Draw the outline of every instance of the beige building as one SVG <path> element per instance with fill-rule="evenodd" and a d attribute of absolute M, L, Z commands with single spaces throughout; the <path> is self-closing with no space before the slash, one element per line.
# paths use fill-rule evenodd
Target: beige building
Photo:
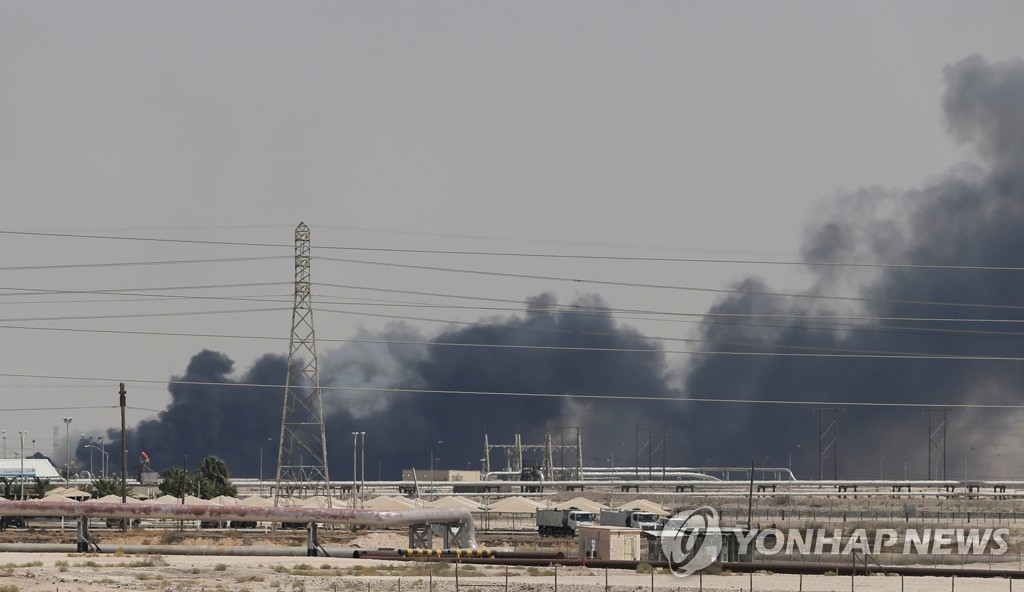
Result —
<path fill-rule="evenodd" d="M 436 470 L 432 471 L 415 469 L 415 478 L 421 483 L 434 482 L 461 482 L 466 481 L 473 482 L 481 480 L 481 475 L 479 471 L 463 470 Z M 414 469 L 406 469 L 402 471 L 402 481 L 414 481 L 413 473 Z"/>
<path fill-rule="evenodd" d="M 599 526 L 580 526 L 579 531 L 579 556 L 605 560 L 641 560 L 641 530 L 634 528 Z"/>

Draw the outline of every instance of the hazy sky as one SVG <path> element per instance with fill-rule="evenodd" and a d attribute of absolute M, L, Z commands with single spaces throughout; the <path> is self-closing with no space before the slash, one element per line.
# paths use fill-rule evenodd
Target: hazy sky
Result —
<path fill-rule="evenodd" d="M 0 423 L 13 450 L 20 429 L 46 454 L 52 453 L 53 428 L 72 416 L 71 437 L 117 425 L 117 382 L 129 383 L 129 425 L 151 416 L 167 402 L 165 382 L 205 347 L 225 352 L 241 371 L 264 353 L 286 353 L 290 322 L 293 230 L 301 220 L 311 226 L 315 256 L 508 273 L 500 277 L 315 259 L 312 272 L 321 352 L 365 329 L 380 329 L 399 316 L 429 337 L 450 321 L 513 314 L 510 310 L 455 309 L 450 299 L 379 292 L 383 289 L 471 296 L 461 305 L 503 307 L 548 290 L 564 301 L 598 292 L 613 308 L 700 313 L 714 300 L 714 293 L 569 282 L 572 278 L 717 289 L 749 273 L 771 278 L 780 289 L 803 281 L 794 268 L 752 265 L 651 263 L 350 251 L 326 247 L 795 260 L 805 228 L 821 201 L 866 187 L 910 189 L 975 156 L 951 140 L 942 118 L 943 67 L 974 54 L 1000 61 L 1024 55 L 1024 7 L 1014 2 L 586 2 L 174 2 L 0 2 L 0 192 L 4 204 L 0 238 L 0 347 Z M 653 337 L 687 337 L 692 325 L 622 319 Z M 380 306 L 381 300 L 446 303 L 435 310 Z M 166 243 L 115 238 L 172 239 Z"/>

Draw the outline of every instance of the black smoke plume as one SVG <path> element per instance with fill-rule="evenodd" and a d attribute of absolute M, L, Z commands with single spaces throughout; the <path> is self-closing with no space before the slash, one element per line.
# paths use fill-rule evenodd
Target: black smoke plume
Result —
<path fill-rule="evenodd" d="M 974 56 L 946 68 L 945 118 L 954 137 L 975 147 L 983 166 L 961 166 L 917 190 L 896 194 L 874 189 L 843 195 L 829 204 L 807 232 L 803 255 L 808 264 L 875 262 L 937 266 L 1021 266 L 1024 234 L 1024 62 L 991 63 Z M 753 277 L 736 285 L 738 292 L 715 303 L 701 332 L 708 350 L 754 350 L 778 354 L 843 352 L 866 355 L 915 354 L 958 357 L 1023 355 L 1019 334 L 1024 276 L 1020 271 L 907 267 L 868 268 L 808 265 L 816 282 L 808 292 L 790 297 L 764 296 L 773 289 Z M 857 407 L 849 403 L 872 402 L 943 406 L 978 403 L 1020 404 L 1024 372 L 1022 363 L 955 359 L 912 360 L 868 358 L 699 356 L 689 365 L 684 388 L 689 397 L 712 396 L 742 399 L 822 401 L 821 408 L 840 407 L 838 445 L 839 478 L 928 476 L 929 418 L 919 405 L 906 408 Z M 818 476 L 819 450 L 832 442 L 830 411 L 822 411 L 823 427 L 813 407 L 757 405 L 705 406 L 692 408 L 688 443 L 720 459 L 748 459 L 784 467 L 792 453 L 804 476 Z M 1020 473 L 1022 460 L 1012 452 L 1019 437 L 1019 412 L 951 409 L 946 416 L 945 477 L 962 479 L 966 467 L 973 467 L 967 477 Z M 762 316 L 731 325 L 713 314 L 787 315 L 785 322 Z M 941 447 L 932 448 L 932 477 L 943 477 Z M 828 478 L 837 468 L 830 450 L 821 472 Z M 829 297 L 852 294 L 861 300 L 837 300 Z M 932 431 L 940 422 L 940 412 L 932 412 Z M 942 319 L 931 322 L 897 320 L 910 318 Z M 816 314 L 824 320 L 799 320 Z M 852 315 L 872 320 L 848 320 Z"/>
<path fill-rule="evenodd" d="M 579 401 L 568 398 L 528 396 L 535 394 L 567 394 L 668 396 L 670 392 L 663 379 L 667 366 L 658 344 L 617 323 L 598 297 L 581 298 L 570 307 L 559 307 L 553 296 L 545 294 L 528 301 L 525 314 L 448 331 L 430 341 L 402 324 L 375 338 L 402 344 L 355 343 L 324 354 L 320 362 L 323 393 L 331 479 L 352 479 L 352 431 L 365 431 L 366 478 L 398 478 L 402 468 L 429 468 L 432 451 L 439 467 L 480 470 L 485 430 L 493 443 L 511 443 L 518 432 L 526 443 L 542 443 L 548 429 L 555 444 L 573 444 L 576 431 L 561 428 L 583 427 L 587 464 L 612 451 L 602 443 L 610 432 L 622 440 L 633 437 L 633 424 L 658 410 L 620 400 Z M 259 450 L 263 448 L 263 477 L 274 478 L 284 388 L 269 389 L 241 385 L 283 384 L 286 362 L 281 356 L 266 355 L 235 379 L 233 362 L 223 354 L 205 350 L 193 357 L 184 374 L 171 385 L 172 402 L 155 420 L 142 422 L 129 433 L 129 451 L 146 450 L 156 469 L 182 465 L 186 454 L 193 464 L 209 453 L 223 458 L 235 475 L 259 475 Z M 505 455 L 495 454 L 491 461 L 500 469 Z M 527 456 L 526 463 L 541 464 L 540 455 Z M 649 351 L 582 351 L 578 348 Z M 518 394 L 503 397 L 468 392 Z M 563 463 L 574 467 L 575 459 L 570 455 Z M 354 390 L 367 387 L 385 389 L 378 391 Z M 425 345 L 407 345 L 411 341 L 422 341 Z"/>
<path fill-rule="evenodd" d="M 598 296 L 585 298 L 564 310 L 547 294 L 528 301 L 525 314 L 488 320 L 429 339 L 401 324 L 374 338 L 394 342 L 423 341 L 424 346 L 356 343 L 321 356 L 325 403 L 331 477 L 339 480 L 353 476 L 351 431 L 366 431 L 366 478 L 397 478 L 400 468 L 429 466 L 431 450 L 445 468 L 479 468 L 485 430 L 493 443 L 510 443 L 517 432 L 528 442 L 541 442 L 546 428 L 560 441 L 563 426 L 582 426 L 587 465 L 633 464 L 637 427 L 667 427 L 666 462 L 671 465 L 787 466 L 791 462 L 799 478 L 818 477 L 820 423 L 815 408 L 838 409 L 838 457 L 829 454 L 820 467 L 824 477 L 961 477 L 969 464 L 972 477 L 1020 473 L 1022 459 L 1014 454 L 1022 413 L 954 408 L 947 413 L 945 468 L 936 448 L 929 468 L 929 415 L 920 408 L 977 403 L 1021 404 L 1024 367 L 1020 362 L 964 360 L 971 356 L 1022 356 L 1020 333 L 1019 319 L 1024 273 L 998 270 L 830 265 L 855 262 L 941 266 L 1020 266 L 1024 234 L 1024 62 L 993 63 L 974 56 L 946 68 L 945 117 L 954 138 L 975 148 L 980 165 L 961 165 L 915 190 L 899 193 L 870 188 L 842 195 L 825 204 L 808 225 L 802 256 L 814 281 L 804 292 L 781 296 L 763 279 L 751 277 L 734 283 L 735 292 L 719 300 L 703 319 L 701 352 L 687 359 L 677 388 L 668 377 L 679 374 L 660 352 L 580 351 L 571 348 L 657 349 L 660 345 L 614 319 Z M 286 360 L 266 355 L 235 379 L 232 360 L 217 352 L 197 353 L 181 378 L 203 384 L 171 383 L 172 403 L 155 420 L 140 423 L 129 434 L 130 451 L 147 450 L 157 468 L 180 465 L 184 457 L 222 456 L 236 475 L 258 476 L 262 448 L 264 476 L 274 476 L 283 390 L 230 386 L 237 384 L 282 384 Z M 698 398 L 812 402 L 807 405 L 699 403 Z M 520 393 L 505 397 L 477 394 L 422 394 L 412 390 Z M 674 403 L 628 400 L 630 395 L 680 398 Z M 540 393 L 597 395 L 592 399 L 527 396 Z M 951 356 L 944 359 L 898 359 L 893 354 Z M 904 404 L 908 407 L 860 406 L 856 403 Z M 767 355 L 723 355 L 714 352 L 759 352 Z M 344 390 L 370 386 L 393 391 Z M 826 427 L 832 412 L 821 411 Z"/>

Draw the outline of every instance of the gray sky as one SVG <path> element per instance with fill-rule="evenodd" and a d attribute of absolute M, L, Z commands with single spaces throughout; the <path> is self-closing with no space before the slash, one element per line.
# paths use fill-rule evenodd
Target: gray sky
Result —
<path fill-rule="evenodd" d="M 311 225 L 314 249 L 327 246 L 682 257 L 794 259 L 808 221 L 820 201 L 863 187 L 911 188 L 974 156 L 952 142 L 941 119 L 942 67 L 975 53 L 997 61 L 1023 54 L 1024 7 L 1014 2 L 787 2 L 245 3 L 0 3 L 0 194 L 3 200 L 0 271 L 4 327 L 0 332 L 0 423 L 13 449 L 20 429 L 50 454 L 54 427 L 73 415 L 71 436 L 118 424 L 116 409 L 53 409 L 115 405 L 117 381 L 129 382 L 131 425 L 168 400 L 161 382 L 182 372 L 190 357 L 205 347 L 226 352 L 242 370 L 262 353 L 286 353 L 290 322 L 291 242 L 298 221 Z M 578 294 L 599 293 L 615 308 L 700 313 L 714 294 L 395 268 L 315 260 L 313 282 L 516 300 L 551 290 L 565 303 Z M 779 289 L 801 283 L 794 269 L 748 265 L 649 264 L 319 250 L 329 257 L 617 282 L 719 288 L 749 273 L 771 278 Z M 339 311 L 463 321 L 508 311 L 373 308 L 341 301 L 351 297 L 426 302 L 440 299 L 314 285 L 321 352 L 389 319 Z M 277 256 L 259 261 L 65 268 L 54 265 L 196 260 Z M 654 337 L 686 337 L 693 326 L 623 319 Z M 273 244 L 277 247 L 113 240 L 110 236 Z M 121 301 L 81 291 L 131 289 L 148 295 Z M 153 301 L 154 288 L 175 288 L 161 293 L 193 298 Z M 253 287 L 200 289 L 196 286 L 277 282 Z M 445 325 L 411 320 L 427 336 Z M 58 290 L 57 295 L 16 294 L 25 290 Z"/>

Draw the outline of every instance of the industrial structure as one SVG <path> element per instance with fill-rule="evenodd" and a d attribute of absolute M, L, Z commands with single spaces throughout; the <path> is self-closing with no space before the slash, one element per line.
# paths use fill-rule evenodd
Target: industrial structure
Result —
<path fill-rule="evenodd" d="M 583 453 L 581 428 L 577 426 L 567 427 L 549 427 L 545 429 L 545 441 L 540 444 L 524 444 L 520 433 L 515 433 L 513 444 L 490 444 L 488 433 L 484 435 L 483 471 L 485 475 L 505 473 L 514 476 L 524 476 L 529 480 L 583 479 Z M 495 471 L 492 466 L 491 453 L 496 450 L 504 451 L 505 461 L 504 470 Z M 530 466 L 525 462 L 524 454 L 532 451 L 541 451 L 542 460 L 539 466 Z M 553 429 L 559 430 L 559 442 L 555 443 L 552 434 Z M 566 465 L 565 455 L 568 452 L 574 465 Z M 569 444 L 564 440 L 567 430 L 571 435 Z M 559 463 L 555 463 L 556 452 L 558 453 Z"/>
<path fill-rule="evenodd" d="M 328 469 L 326 437 L 313 320 L 310 274 L 310 230 L 301 221 L 295 232 L 295 270 L 294 303 L 280 435 L 275 494 L 275 506 L 286 504 L 298 489 L 303 495 L 313 495 L 323 500 L 327 508 L 331 508 L 330 482 Z"/>

